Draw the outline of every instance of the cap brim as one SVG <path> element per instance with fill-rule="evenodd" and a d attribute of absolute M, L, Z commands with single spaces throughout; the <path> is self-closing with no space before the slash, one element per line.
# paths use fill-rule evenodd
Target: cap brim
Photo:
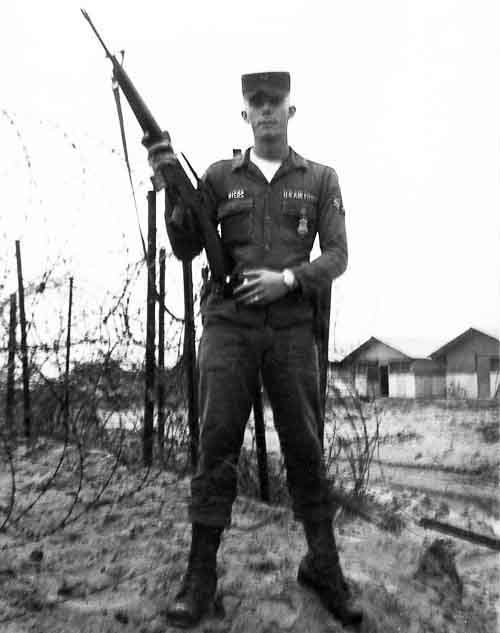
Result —
<path fill-rule="evenodd" d="M 274 96 L 276 95 L 284 97 L 288 96 L 291 91 L 277 87 L 271 87 L 268 85 L 263 85 L 262 87 L 252 88 L 252 90 L 247 91 L 242 94 L 246 98 L 250 98 L 260 93 L 262 93 L 270 96 Z"/>

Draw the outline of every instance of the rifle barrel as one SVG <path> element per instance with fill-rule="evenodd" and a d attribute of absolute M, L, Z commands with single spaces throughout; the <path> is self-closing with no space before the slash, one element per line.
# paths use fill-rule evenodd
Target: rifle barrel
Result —
<path fill-rule="evenodd" d="M 219 235 L 202 208 L 201 194 L 199 190 L 200 180 L 188 160 L 184 157 L 198 184 L 198 190 L 194 187 L 182 165 L 177 161 L 171 165 L 165 165 L 162 169 L 165 181 L 174 195 L 181 198 L 187 206 L 192 207 L 198 219 L 207 256 L 213 277 L 218 281 L 223 281 L 225 277 L 225 258 Z M 144 133 L 143 143 L 147 148 L 153 143 L 161 140 L 165 135 L 132 82 L 127 73 L 115 56 L 111 54 L 86 11 L 81 9 L 82 14 L 90 26 L 113 65 L 113 77 L 120 87 Z"/>
<path fill-rule="evenodd" d="M 121 64 L 120 64 L 115 55 L 110 52 L 93 23 L 88 13 L 82 8 L 81 13 L 87 21 L 106 53 L 106 55 L 111 61 L 113 65 L 113 76 L 120 86 L 143 131 L 147 135 L 149 144 L 162 139 L 162 131 Z"/>
<path fill-rule="evenodd" d="M 111 54 L 103 40 L 93 23 L 87 11 L 82 8 L 81 11 L 84 17 L 88 22 L 105 51 L 107 56 L 112 59 L 115 57 Z"/>

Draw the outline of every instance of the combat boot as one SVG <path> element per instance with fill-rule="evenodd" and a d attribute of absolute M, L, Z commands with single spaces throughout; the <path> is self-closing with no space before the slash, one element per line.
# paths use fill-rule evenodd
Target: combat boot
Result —
<path fill-rule="evenodd" d="M 304 528 L 309 549 L 308 553 L 302 560 L 299 567 L 297 579 L 299 583 L 315 591 L 324 607 L 344 625 L 359 625 L 363 617 L 363 612 L 350 606 L 350 591 L 345 589 L 347 584 L 341 569 L 331 521 L 328 519 L 317 522 L 304 521 Z"/>
<path fill-rule="evenodd" d="M 352 595 L 351 589 L 348 582 L 343 573 L 341 565 L 339 559 L 339 566 L 338 570 L 339 572 L 341 585 L 344 590 L 347 599 L 351 599 Z M 299 574 L 302 567 L 307 569 L 314 565 L 314 556 L 312 552 L 308 551 L 304 556 L 301 561 L 299 567 Z"/>
<path fill-rule="evenodd" d="M 192 527 L 192 538 L 187 570 L 174 601 L 166 610 L 166 615 L 170 624 L 183 628 L 189 628 L 194 626 L 207 614 L 213 609 L 217 585 L 216 564 L 217 551 L 220 544 L 222 528 L 216 528 L 194 523 Z"/>

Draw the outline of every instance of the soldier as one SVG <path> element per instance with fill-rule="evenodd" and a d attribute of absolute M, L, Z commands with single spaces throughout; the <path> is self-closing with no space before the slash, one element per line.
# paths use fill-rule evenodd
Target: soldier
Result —
<path fill-rule="evenodd" d="M 203 329 L 199 350 L 201 426 L 199 464 L 191 484 L 190 517 L 193 529 L 188 566 L 179 592 L 166 613 L 172 625 L 192 627 L 212 608 L 216 591 L 216 556 L 223 530 L 229 527 L 237 488 L 237 463 L 260 371 L 268 395 L 287 470 L 287 480 L 296 519 L 303 523 L 309 551 L 299 565 L 298 581 L 316 591 L 325 607 L 344 624 L 359 624 L 363 614 L 349 606 L 349 590 L 341 570 L 332 525 L 333 507 L 317 428 L 321 413 L 318 360 L 313 327 L 315 299 L 347 268 L 347 251 L 344 210 L 337 175 L 333 169 L 305 159 L 288 146 L 288 123 L 297 109 L 290 102 L 290 74 L 282 71 L 242 75 L 243 108 L 242 119 L 252 127 L 254 143 L 244 154 L 211 165 L 203 178 L 207 189 L 206 212 L 215 225 L 220 225 L 224 251 L 232 270 L 231 287 L 209 283 L 201 302 Z M 193 215 L 179 204 L 167 217 L 167 228 L 175 253 L 189 260 L 203 248 Z M 149 155 L 154 172 L 172 153 L 167 140 L 150 148 Z M 315 235 L 319 234 L 321 256 L 309 262 Z"/>

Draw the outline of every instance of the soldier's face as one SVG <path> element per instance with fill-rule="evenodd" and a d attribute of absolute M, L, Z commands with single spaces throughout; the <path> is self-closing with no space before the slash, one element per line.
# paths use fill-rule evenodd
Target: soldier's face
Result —
<path fill-rule="evenodd" d="M 242 113 L 243 119 L 251 125 L 255 138 L 273 138 L 286 135 L 288 122 L 295 112 L 295 107 L 290 105 L 290 100 L 289 96 L 280 92 L 271 91 L 260 91 L 255 93 L 245 100 L 245 108 Z"/>

